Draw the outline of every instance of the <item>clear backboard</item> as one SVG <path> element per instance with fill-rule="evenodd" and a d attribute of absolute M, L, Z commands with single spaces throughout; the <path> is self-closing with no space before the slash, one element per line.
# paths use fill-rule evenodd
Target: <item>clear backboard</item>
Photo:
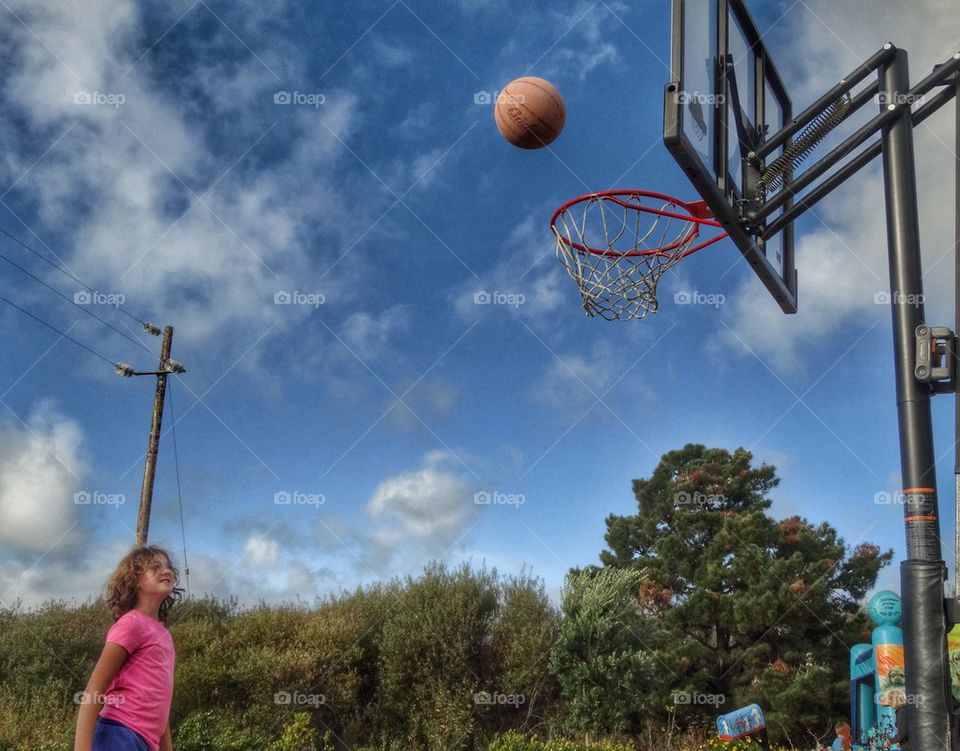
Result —
<path fill-rule="evenodd" d="M 745 169 L 744 157 L 792 119 L 791 101 L 759 33 L 742 0 L 673 0 L 671 81 L 666 85 L 664 111 L 664 143 L 784 312 L 796 313 L 797 297 L 792 224 L 766 241 L 756 238 L 766 225 L 751 226 L 743 189 L 746 181 L 754 178 L 758 171 Z M 787 203 L 767 221 L 771 222 L 791 204 Z M 768 164 L 782 152 L 783 146 L 766 159 Z"/>

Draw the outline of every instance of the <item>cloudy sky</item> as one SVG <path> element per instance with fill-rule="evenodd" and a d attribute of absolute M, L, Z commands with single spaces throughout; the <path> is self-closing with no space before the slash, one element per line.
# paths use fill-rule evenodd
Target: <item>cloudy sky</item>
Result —
<path fill-rule="evenodd" d="M 697 198 L 661 143 L 662 88 L 669 78 L 669 3 L 612 0 L 509 3 L 504 0 L 360 0 L 354 3 L 50 1 L 5 0 L 0 38 L 6 72 L 1 84 L 0 227 L 71 273 L 62 274 L 8 238 L 0 238 L 0 295 L 85 345 L 84 349 L 6 303 L 0 304 L 5 350 L 0 365 L 0 603 L 33 605 L 51 597 L 84 600 L 100 591 L 111 568 L 132 541 L 153 395 L 153 378 L 117 378 L 109 362 L 154 369 L 160 344 L 137 321 L 175 326 L 173 356 L 188 368 L 172 384 L 162 440 L 150 539 L 189 559 L 191 593 L 235 594 L 244 602 L 304 599 L 419 569 L 432 558 L 535 573 L 555 595 L 568 568 L 597 561 L 608 513 L 632 513 L 631 479 L 648 475 L 662 454 L 690 442 L 748 450 L 780 470 L 773 512 L 833 523 L 851 546 L 868 539 L 904 554 L 901 506 L 875 502 L 900 487 L 889 312 L 874 297 L 888 288 L 880 169 L 875 164 L 797 223 L 800 313 L 785 317 L 727 241 L 689 259 L 663 278 L 661 312 L 640 322 L 612 323 L 584 317 L 575 287 L 555 259 L 547 222 L 555 206 L 580 193 L 611 188 L 642 188 Z M 914 80 L 960 48 L 949 0 L 779 0 L 748 3 L 799 109 L 888 40 L 909 50 Z M 943 326 L 952 322 L 953 121 L 943 112 L 916 131 L 928 321 Z M 528 153 L 508 146 L 496 132 L 489 100 L 507 81 L 526 73 L 551 79 L 567 100 L 567 129 L 550 148 Z M 935 409 L 945 559 L 952 561 L 952 402 L 939 396 Z M 672 297 L 680 291 L 710 294 L 719 305 L 675 305 Z M 897 586 L 893 567 L 881 583 Z"/>

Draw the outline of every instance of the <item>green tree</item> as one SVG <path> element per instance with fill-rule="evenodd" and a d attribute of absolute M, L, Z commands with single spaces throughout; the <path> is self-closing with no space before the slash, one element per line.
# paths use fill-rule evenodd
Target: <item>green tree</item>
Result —
<path fill-rule="evenodd" d="M 408 579 L 403 593 L 384 621 L 378 652 L 378 701 L 374 717 L 384 736 L 390 736 L 425 751 L 450 751 L 467 746 L 474 731 L 476 708 L 474 697 L 484 686 L 490 628 L 497 609 L 496 573 L 474 572 L 466 565 L 452 572 L 440 563 L 429 564 L 420 580 Z"/>
<path fill-rule="evenodd" d="M 768 515 L 770 491 L 779 483 L 774 466 L 752 466 L 752 455 L 742 448 L 732 452 L 692 444 L 664 455 L 649 479 L 634 480 L 633 489 L 639 506 L 637 515 L 607 517 L 607 550 L 600 553 L 603 566 L 633 570 L 642 575 L 641 600 L 644 614 L 656 620 L 666 640 L 655 656 L 665 670 L 664 699 L 685 705 L 677 707 L 681 714 L 706 710 L 715 715 L 722 703 L 728 709 L 753 701 L 760 701 L 774 734 L 800 740 L 801 734 L 825 732 L 830 718 L 846 715 L 846 670 L 850 645 L 865 638 L 869 627 L 858 602 L 873 585 L 880 569 L 893 555 L 867 543 L 850 550 L 832 527 L 795 517 L 778 522 Z"/>
<path fill-rule="evenodd" d="M 486 721 L 484 729 L 500 731 L 510 728 L 520 728 L 527 732 L 547 732 L 553 721 L 564 709 L 559 705 L 561 697 L 556 679 L 549 670 L 550 651 L 559 631 L 560 615 L 551 604 L 540 581 L 522 573 L 499 582 L 499 607 L 491 632 L 491 662 L 488 674 L 493 685 L 484 686 L 485 690 L 522 698 L 523 702 L 485 707 L 481 715 Z"/>
<path fill-rule="evenodd" d="M 642 578 L 638 571 L 627 569 L 605 569 L 597 571 L 572 572 L 567 578 L 562 599 L 562 622 L 551 656 L 551 668 L 556 675 L 568 702 L 568 725 L 571 729 L 587 733 L 608 734 L 633 730 L 649 705 L 656 667 L 650 655 L 655 645 L 655 635 L 646 618 L 641 614 L 638 599 Z"/>

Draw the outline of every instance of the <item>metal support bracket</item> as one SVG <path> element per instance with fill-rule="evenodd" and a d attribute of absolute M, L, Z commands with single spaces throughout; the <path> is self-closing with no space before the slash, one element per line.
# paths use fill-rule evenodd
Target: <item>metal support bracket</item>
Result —
<path fill-rule="evenodd" d="M 915 331 L 916 343 L 915 378 L 919 381 L 930 384 L 933 393 L 954 393 L 956 389 L 956 369 L 955 365 L 956 339 L 953 331 L 946 327 L 930 327 L 924 324 L 917 327 Z"/>

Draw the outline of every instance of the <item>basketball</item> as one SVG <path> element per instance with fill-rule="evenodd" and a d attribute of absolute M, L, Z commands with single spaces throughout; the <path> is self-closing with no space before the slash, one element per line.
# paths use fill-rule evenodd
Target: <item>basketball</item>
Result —
<path fill-rule="evenodd" d="M 513 80 L 502 89 L 497 98 L 495 109 L 495 122 L 499 131 L 510 144 L 524 149 L 536 149 L 546 146 L 556 139 L 564 127 L 566 110 L 564 100 L 555 86 L 542 78 L 527 76 Z"/>

